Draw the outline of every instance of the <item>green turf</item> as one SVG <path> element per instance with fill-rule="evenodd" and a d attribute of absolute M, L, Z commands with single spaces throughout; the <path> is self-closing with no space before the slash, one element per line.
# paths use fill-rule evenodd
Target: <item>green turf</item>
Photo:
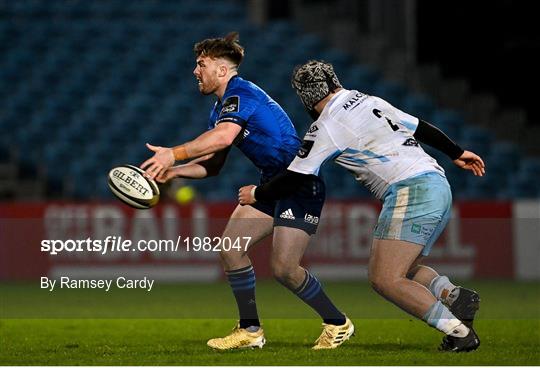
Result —
<path fill-rule="evenodd" d="M 409 317 L 371 291 L 365 283 L 327 283 L 326 289 L 336 302 L 356 323 L 357 335 L 336 351 L 311 351 L 310 347 L 321 331 L 319 322 L 311 311 L 286 290 L 272 282 L 258 283 L 258 300 L 268 342 L 264 349 L 218 353 L 206 347 L 206 340 L 227 333 L 234 325 L 235 310 L 233 300 L 226 284 L 160 285 L 150 293 L 116 291 L 108 293 L 71 290 L 63 293 L 48 293 L 28 284 L 0 285 L 0 364 L 6 365 L 540 365 L 540 285 L 536 283 L 486 282 L 468 283 L 480 291 L 482 298 L 481 311 L 475 325 L 482 342 L 480 349 L 473 353 L 461 354 L 439 353 L 436 349 L 441 339 L 440 333 Z"/>

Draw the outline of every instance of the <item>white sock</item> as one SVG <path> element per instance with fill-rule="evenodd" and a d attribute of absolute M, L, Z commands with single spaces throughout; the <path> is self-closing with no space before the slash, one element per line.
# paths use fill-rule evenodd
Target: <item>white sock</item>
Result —
<path fill-rule="evenodd" d="M 429 325 L 448 335 L 459 337 L 465 337 L 469 332 L 469 328 L 467 327 L 450 312 L 448 308 L 441 303 L 441 301 L 437 301 L 432 305 L 423 318 Z"/>
<path fill-rule="evenodd" d="M 455 319 L 440 319 L 437 324 L 437 329 L 441 331 L 447 335 L 458 337 L 463 337 L 467 336 L 469 332 L 469 328 L 464 325 L 460 320 L 453 318 Z"/>
<path fill-rule="evenodd" d="M 446 276 L 437 276 L 432 280 L 430 284 L 429 289 L 434 296 L 439 300 L 449 305 L 457 298 L 457 295 L 452 294 L 452 292 L 456 287 L 456 285 L 452 284 Z"/>

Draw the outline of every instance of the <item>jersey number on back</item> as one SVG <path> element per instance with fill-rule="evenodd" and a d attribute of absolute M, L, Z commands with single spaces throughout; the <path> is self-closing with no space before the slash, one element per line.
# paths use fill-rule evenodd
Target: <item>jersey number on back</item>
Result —
<path fill-rule="evenodd" d="M 372 111 L 374 115 L 378 118 L 384 118 L 390 126 L 393 131 L 395 131 L 399 130 L 399 126 L 396 124 L 380 110 L 376 109 L 373 109 Z"/>

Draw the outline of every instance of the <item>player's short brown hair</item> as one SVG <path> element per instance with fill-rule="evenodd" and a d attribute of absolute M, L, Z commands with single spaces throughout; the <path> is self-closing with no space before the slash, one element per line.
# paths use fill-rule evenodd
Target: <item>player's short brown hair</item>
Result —
<path fill-rule="evenodd" d="M 238 42 L 239 36 L 238 32 L 232 32 L 221 38 L 206 39 L 194 45 L 194 52 L 196 57 L 203 56 L 207 56 L 213 58 L 225 58 L 231 61 L 237 66 L 239 66 L 243 59 L 244 55 L 244 49 Z"/>

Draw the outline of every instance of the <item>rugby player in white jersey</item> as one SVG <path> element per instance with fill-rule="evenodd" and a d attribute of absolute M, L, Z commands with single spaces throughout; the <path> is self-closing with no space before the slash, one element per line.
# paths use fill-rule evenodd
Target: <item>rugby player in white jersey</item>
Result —
<path fill-rule="evenodd" d="M 242 187 L 239 191 L 240 204 L 252 204 L 259 200 L 270 200 L 287 197 L 307 178 L 318 174 L 323 163 L 332 160 L 345 168 L 384 203 L 374 233 L 369 265 L 369 280 L 374 289 L 381 295 L 412 315 L 421 319 L 445 334 L 440 349 L 447 351 L 470 351 L 478 348 L 480 341 L 473 328 L 473 320 L 481 299 L 475 291 L 453 285 L 447 277 L 439 275 L 434 269 L 421 265 L 421 261 L 428 254 L 449 220 L 452 198 L 450 187 L 443 170 L 436 161 L 420 147 L 418 140 L 447 154 L 457 166 L 481 177 L 486 171 L 482 158 L 471 152 L 464 150 L 433 125 L 401 111 L 382 99 L 342 87 L 331 64 L 319 61 L 310 61 L 294 70 L 292 84 L 311 116 L 316 119 L 305 136 L 302 147 L 286 171 L 264 185 Z"/>

